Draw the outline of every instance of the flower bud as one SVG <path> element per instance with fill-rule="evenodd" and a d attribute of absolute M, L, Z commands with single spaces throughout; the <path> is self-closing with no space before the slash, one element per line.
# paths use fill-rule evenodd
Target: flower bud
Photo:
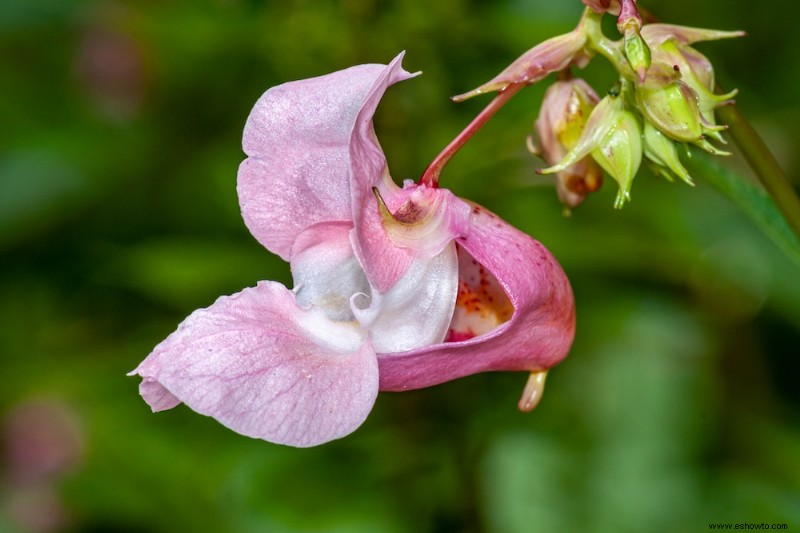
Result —
<path fill-rule="evenodd" d="M 634 178 L 640 166 L 643 151 L 642 144 L 642 133 L 639 121 L 632 113 L 624 110 L 618 112 L 613 126 L 606 137 L 592 153 L 592 157 L 617 181 L 620 188 L 614 203 L 616 209 L 621 208 L 625 202 L 630 200 L 630 189 Z"/>
<path fill-rule="evenodd" d="M 630 112 L 624 109 L 622 97 L 609 95 L 602 99 L 591 113 L 579 139 L 567 155 L 557 165 L 538 171 L 544 174 L 560 172 L 589 154 L 618 182 L 620 189 L 615 202 L 615 207 L 620 208 L 629 197 L 630 187 L 641 162 L 642 154 L 642 134 L 638 119 Z"/>
<path fill-rule="evenodd" d="M 645 79 L 646 73 L 651 63 L 651 55 L 649 47 L 640 34 L 642 26 L 642 19 L 636 7 L 635 0 L 622 0 L 617 26 L 618 31 L 624 36 L 623 48 L 626 59 L 642 83 Z"/>
<path fill-rule="evenodd" d="M 651 49 L 653 63 L 657 63 L 670 67 L 680 74 L 680 80 L 688 86 L 694 93 L 700 117 L 702 134 L 724 142 L 719 132 L 724 129 L 724 126 L 717 126 L 714 115 L 714 109 L 722 105 L 733 103 L 732 98 L 737 94 L 736 90 L 720 95 L 714 93 L 715 87 L 713 66 L 705 56 L 690 46 L 695 42 L 744 36 L 744 32 L 730 32 L 687 27 L 664 24 L 648 24 L 641 29 L 641 35 Z M 703 139 L 691 141 L 707 151 L 717 154 L 724 153 L 715 148 Z M 670 135 L 670 131 L 662 130 L 665 134 Z"/>
<path fill-rule="evenodd" d="M 670 39 L 660 44 L 656 49 L 656 57 L 659 62 L 673 66 L 681 75 L 681 80 L 689 86 L 696 93 L 698 106 L 702 120 L 712 129 L 715 125 L 714 110 L 715 108 L 732 102 L 732 98 L 737 94 L 737 89 L 725 94 L 714 94 L 714 72 L 710 61 L 701 53 L 688 46 L 679 46 L 675 40 Z"/>
<path fill-rule="evenodd" d="M 560 161 L 568 151 L 574 147 L 580 137 L 589 116 L 599 99 L 593 89 L 582 78 L 563 81 L 558 81 L 549 87 L 544 96 L 540 113 L 536 121 L 535 126 L 541 147 L 539 154 L 548 164 L 553 165 Z M 575 208 L 581 203 L 586 195 L 599 189 L 602 183 L 602 171 L 589 156 L 585 157 L 556 174 L 556 182 L 558 195 L 562 203 L 568 208 Z"/>
<path fill-rule="evenodd" d="M 651 64 L 651 53 L 649 48 L 644 40 L 637 31 L 630 29 L 626 29 L 624 36 L 624 50 L 626 58 L 631 67 L 637 74 L 640 81 L 644 81 L 647 70 Z"/>
<path fill-rule="evenodd" d="M 676 147 L 674 142 L 652 125 L 649 121 L 645 121 L 643 131 L 643 141 L 644 155 L 656 167 L 655 170 L 673 182 L 673 176 L 677 176 L 688 184 L 694 187 L 694 184 L 688 172 L 682 164 L 679 159 Z"/>
<path fill-rule="evenodd" d="M 646 82 L 637 85 L 635 93 L 637 103 L 644 116 L 660 130 L 673 139 L 684 142 L 693 142 L 699 140 L 703 134 L 703 126 L 699 109 L 697 95 L 691 87 L 679 79 L 680 73 L 662 63 L 654 63 L 648 71 Z"/>

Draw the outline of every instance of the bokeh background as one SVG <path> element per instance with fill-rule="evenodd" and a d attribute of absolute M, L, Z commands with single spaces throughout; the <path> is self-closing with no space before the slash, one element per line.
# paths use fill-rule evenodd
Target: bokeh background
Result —
<path fill-rule="evenodd" d="M 515 97 L 443 172 L 442 185 L 489 207 L 551 248 L 571 278 L 577 299 L 578 327 L 573 352 L 550 376 L 544 399 L 535 413 L 522 414 L 514 407 L 527 376 L 511 373 L 477 375 L 422 391 L 381 394 L 366 424 L 347 439 L 301 451 L 248 439 L 182 407 L 154 416 L 137 394 L 138 380 L 124 376 L 191 311 L 266 278 L 291 283 L 287 265 L 258 245 L 241 222 L 235 190 L 242 127 L 253 103 L 270 86 L 367 62 L 386 62 L 405 49 L 407 68 L 425 75 L 389 89 L 375 121 L 395 179 L 417 178 L 434 155 L 489 101 L 480 98 L 456 105 L 447 99 L 488 79 L 533 44 L 573 27 L 583 7 L 578 0 L 326 1 L 212 0 L 122 1 L 0 0 L 0 432 L 0 531 L 148 532 L 433 531 L 699 531 L 716 521 L 800 524 L 800 269 L 722 195 L 701 180 L 695 189 L 666 182 L 642 170 L 633 187 L 633 202 L 614 212 L 612 181 L 566 219 L 550 184 L 533 172 L 541 164 L 524 149 L 547 80 Z M 697 45 L 714 61 L 723 87 L 739 87 L 738 106 L 762 133 L 795 183 L 800 169 L 799 38 L 789 1 L 756 4 L 746 0 L 640 0 L 665 21 L 749 32 L 745 39 Z M 613 82 L 613 74 L 600 57 L 583 73 L 601 93 Z M 749 174 L 736 156 L 723 163 L 747 178 Z"/>

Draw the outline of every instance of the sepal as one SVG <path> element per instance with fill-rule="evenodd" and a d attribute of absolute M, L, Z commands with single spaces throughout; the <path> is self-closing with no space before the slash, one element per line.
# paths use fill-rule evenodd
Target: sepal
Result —
<path fill-rule="evenodd" d="M 643 25 L 641 33 L 651 47 L 655 47 L 670 39 L 675 39 L 679 44 L 686 45 L 691 45 L 697 42 L 734 38 L 746 36 L 746 32 L 742 31 L 724 31 L 691 27 L 676 25 L 657 23 Z"/>
<path fill-rule="evenodd" d="M 587 40 L 582 22 L 573 31 L 547 40 L 530 49 L 494 78 L 488 82 L 473 90 L 451 98 L 457 103 L 481 94 L 497 91 L 501 91 L 510 84 L 517 83 L 533 84 L 539 81 L 551 73 L 561 71 L 573 63 L 583 67 L 592 54 L 584 48 Z"/>

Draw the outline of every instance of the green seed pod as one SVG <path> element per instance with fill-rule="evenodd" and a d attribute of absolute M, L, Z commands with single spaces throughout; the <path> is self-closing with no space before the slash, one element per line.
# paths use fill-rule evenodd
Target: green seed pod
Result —
<path fill-rule="evenodd" d="M 644 83 L 637 85 L 635 93 L 636 101 L 643 115 L 663 133 L 675 140 L 683 142 L 694 142 L 700 140 L 704 132 L 696 93 L 690 86 L 679 79 L 680 74 L 663 64 L 658 63 L 652 65 Z"/>

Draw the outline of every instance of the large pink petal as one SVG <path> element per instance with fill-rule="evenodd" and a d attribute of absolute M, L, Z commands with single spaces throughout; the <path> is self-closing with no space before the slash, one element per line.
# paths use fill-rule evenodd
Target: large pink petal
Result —
<path fill-rule="evenodd" d="M 350 140 L 362 108 L 369 108 L 370 118 L 376 104 L 374 85 L 381 85 L 381 95 L 386 86 L 411 76 L 399 67 L 399 59 L 390 67 L 375 64 L 358 66 L 320 77 L 287 83 L 270 89 L 258 100 L 246 123 L 243 140 L 244 151 L 249 157 L 240 166 L 237 187 L 243 216 L 246 224 L 256 239 L 271 251 L 289 261 L 293 239 L 304 229 L 319 222 L 352 221 L 350 181 L 351 177 Z M 381 160 L 385 164 L 381 154 L 372 154 Z M 377 180 L 381 169 L 372 179 Z M 387 71 L 392 71 L 387 82 Z"/>
<path fill-rule="evenodd" d="M 356 326 L 329 321 L 320 310 L 305 311 L 298 306 L 291 291 L 276 282 L 260 282 L 257 287 L 244 290 L 232 296 L 221 297 L 212 306 L 194 312 L 132 372 L 144 378 L 139 391 L 155 411 L 169 408 L 181 401 L 197 412 L 213 417 L 230 429 L 248 436 L 278 443 L 301 447 L 317 445 L 349 434 L 362 424 L 373 406 L 377 394 L 378 372 L 374 351 Z"/>
<path fill-rule="evenodd" d="M 575 319 L 573 294 L 566 276 L 552 255 L 539 243 L 481 207 L 474 206 L 471 231 L 465 238 L 456 240 L 460 246 L 491 274 L 502 286 L 514 309 L 511 319 L 488 333 L 461 342 L 447 342 L 414 351 L 396 354 L 379 354 L 380 389 L 394 391 L 422 388 L 483 371 L 510 370 L 534 371 L 547 369 L 559 363 L 567 354 L 574 336 Z"/>

